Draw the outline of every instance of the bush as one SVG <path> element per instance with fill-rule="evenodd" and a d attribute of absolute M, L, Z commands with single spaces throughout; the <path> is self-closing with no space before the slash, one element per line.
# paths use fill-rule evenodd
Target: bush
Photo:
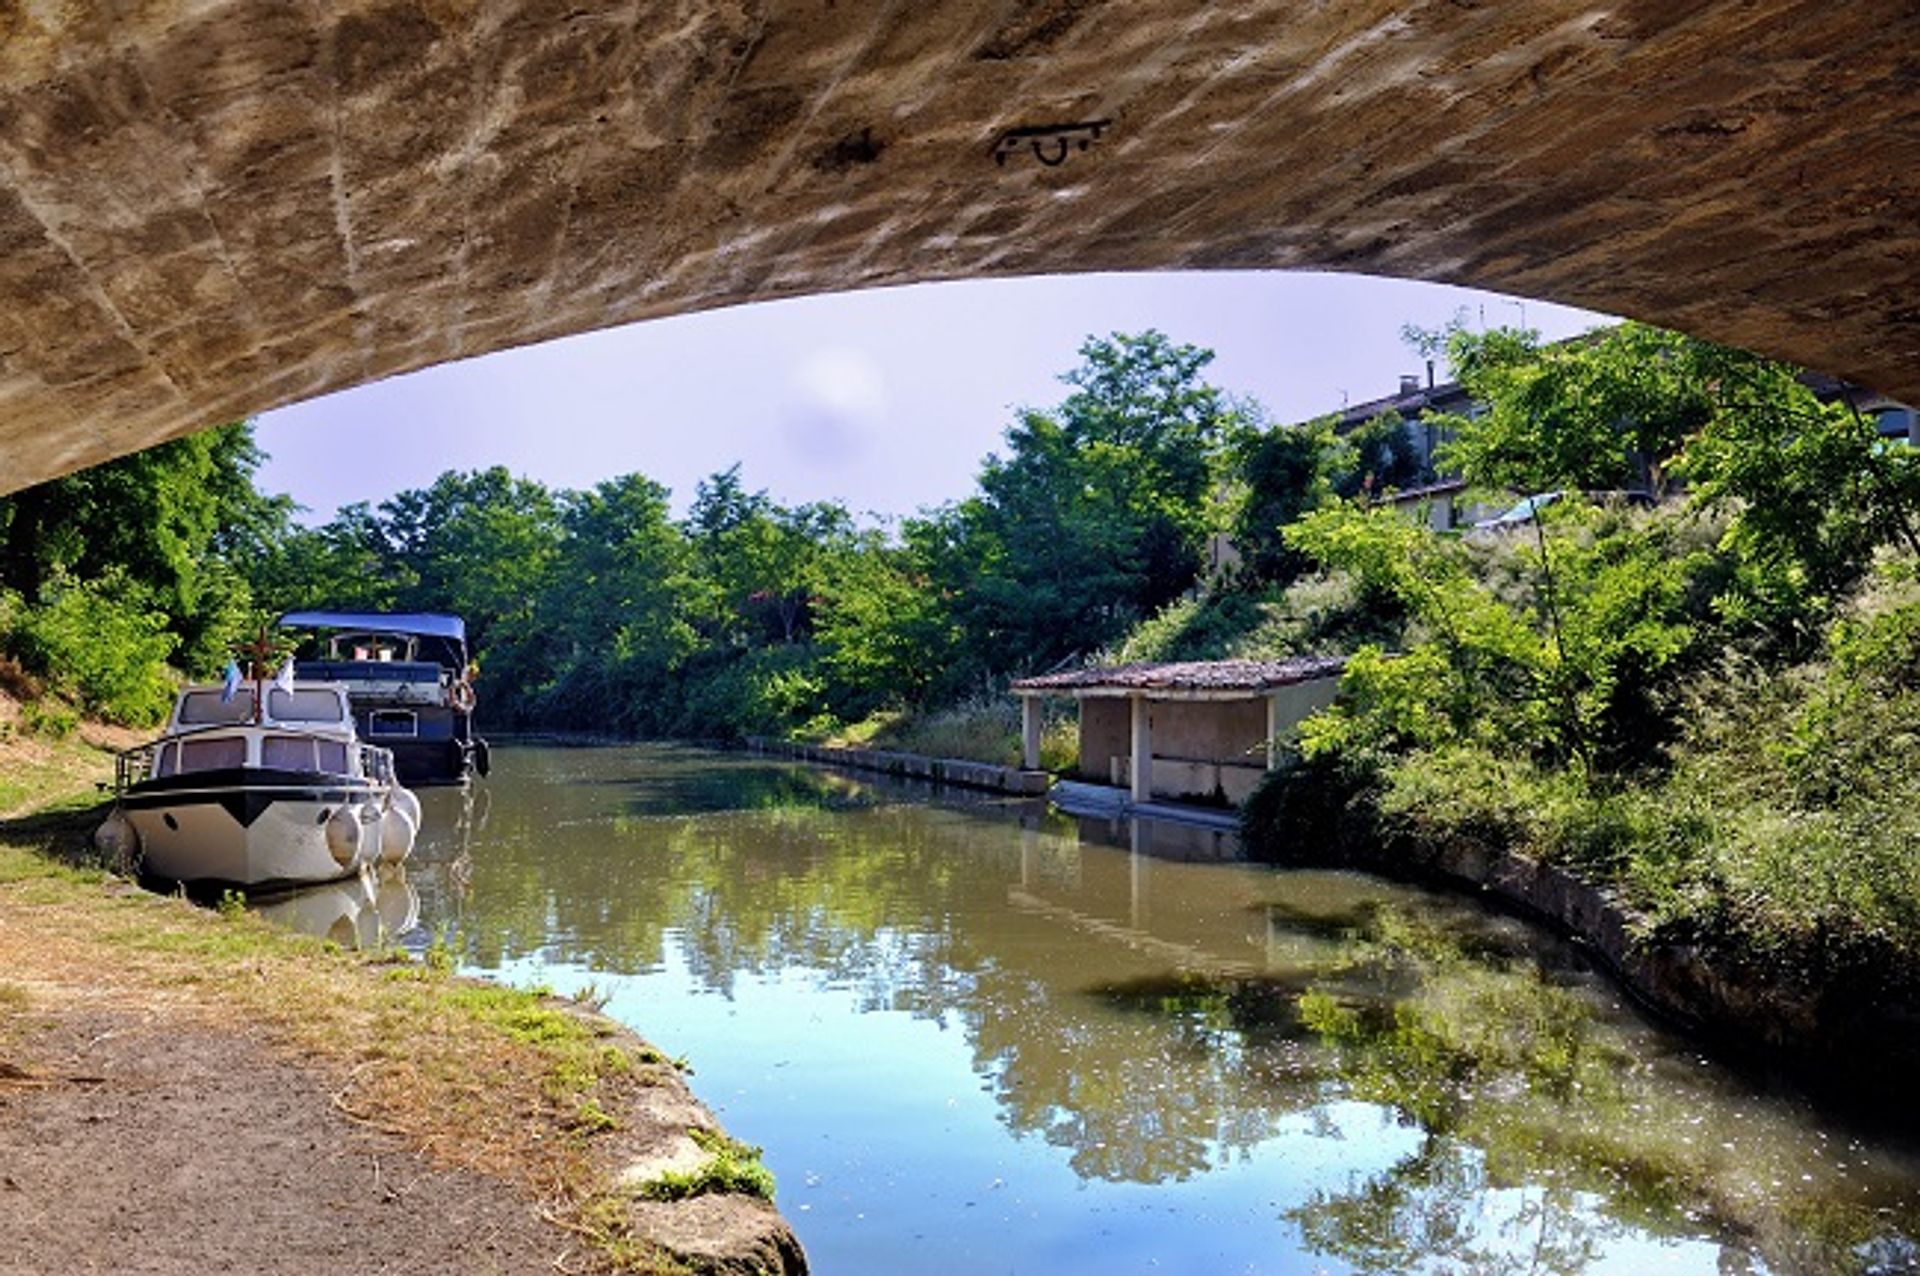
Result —
<path fill-rule="evenodd" d="M 73 709 L 59 702 L 45 699 L 22 704 L 19 718 L 21 729 L 28 734 L 63 741 L 78 727 L 79 716 Z"/>
<path fill-rule="evenodd" d="M 1250 857 L 1270 863 L 1307 863 L 1340 862 L 1367 854 L 1378 845 L 1380 830 L 1378 803 L 1382 778 L 1370 761 L 1357 754 L 1323 753 L 1309 758 L 1295 753 L 1267 775 L 1251 795 L 1242 810 L 1242 840 Z"/>
<path fill-rule="evenodd" d="M 27 668 L 45 678 L 52 689 L 76 699 L 85 710 L 108 720 L 135 726 L 153 725 L 165 717 L 175 691 L 175 680 L 166 663 L 178 640 L 167 631 L 167 618 L 153 609 L 143 591 L 117 574 L 88 582 L 60 581 L 47 588 L 39 605 L 16 605 L 11 611 L 12 626 L 5 639 L 14 654 Z"/>

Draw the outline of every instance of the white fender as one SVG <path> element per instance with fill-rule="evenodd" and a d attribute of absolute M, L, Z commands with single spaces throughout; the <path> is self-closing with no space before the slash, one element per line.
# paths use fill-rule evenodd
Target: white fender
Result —
<path fill-rule="evenodd" d="M 94 846 L 105 862 L 118 871 L 129 873 L 138 862 L 141 846 L 138 831 L 117 806 L 93 833 Z"/>
<path fill-rule="evenodd" d="M 395 802 L 388 806 L 381 820 L 379 862 L 383 866 L 400 864 L 412 852 L 417 833 L 417 824 L 405 805 Z M 417 801 L 413 803 L 413 810 L 419 810 Z M 404 789 L 395 793 L 405 793 Z"/>
<path fill-rule="evenodd" d="M 328 820 L 325 827 L 327 847 L 331 856 L 342 869 L 349 868 L 362 860 L 363 850 L 370 838 L 363 829 L 357 810 L 352 804 L 342 805 Z"/>
<path fill-rule="evenodd" d="M 423 815 L 420 801 L 412 792 L 396 784 L 390 791 L 390 802 L 395 806 L 405 811 L 416 831 L 423 825 Z"/>
<path fill-rule="evenodd" d="M 380 862 L 382 854 L 384 807 L 383 802 L 367 802 L 353 808 L 362 827 L 361 831 L 359 855 L 356 862 L 357 866 L 370 866 Z"/>

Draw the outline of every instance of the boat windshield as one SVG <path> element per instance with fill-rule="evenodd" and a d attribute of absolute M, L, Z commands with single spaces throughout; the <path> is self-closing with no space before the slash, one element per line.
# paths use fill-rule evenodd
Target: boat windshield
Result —
<path fill-rule="evenodd" d="M 252 717 L 253 701 L 251 694 L 239 694 L 223 702 L 219 689 L 188 691 L 182 698 L 178 712 L 178 722 L 183 725 L 205 725 L 246 722 Z"/>
<path fill-rule="evenodd" d="M 218 736 L 211 739 L 185 740 L 180 743 L 178 773 L 182 774 L 244 766 L 246 762 L 246 741 L 244 736 Z"/>
<path fill-rule="evenodd" d="M 334 691 L 297 689 L 291 692 L 276 686 L 269 693 L 269 716 L 276 721 L 297 722 L 338 723 L 345 720 L 345 711 L 339 696 Z"/>
<path fill-rule="evenodd" d="M 307 736 L 291 736 L 269 735 L 262 740 L 262 766 L 292 770 L 344 773 L 347 769 L 347 754 L 344 742 Z"/>

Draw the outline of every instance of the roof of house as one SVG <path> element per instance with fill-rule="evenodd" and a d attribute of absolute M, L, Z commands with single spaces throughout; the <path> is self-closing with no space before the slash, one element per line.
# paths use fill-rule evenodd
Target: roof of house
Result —
<path fill-rule="evenodd" d="M 1162 693 L 1177 698 L 1261 693 L 1296 684 L 1340 675 L 1346 661 L 1337 657 L 1297 657 L 1284 660 L 1235 660 L 1158 663 L 1143 662 L 1075 670 L 1019 680 L 1011 685 L 1014 692 L 1064 694 L 1123 694 L 1135 692 Z"/>

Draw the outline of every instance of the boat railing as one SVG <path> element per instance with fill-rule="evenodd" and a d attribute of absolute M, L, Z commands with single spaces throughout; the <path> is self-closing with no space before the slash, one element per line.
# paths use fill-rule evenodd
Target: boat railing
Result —
<path fill-rule="evenodd" d="M 151 742 L 119 752 L 116 757 L 114 788 L 116 794 L 125 792 L 130 786 L 146 779 L 151 773 L 160 742 Z"/>
<path fill-rule="evenodd" d="M 153 777 L 156 761 L 160 748 L 200 734 L 232 730 L 236 727 L 258 729 L 254 724 L 217 724 L 174 733 L 125 750 L 116 755 L 113 792 L 122 794 L 131 786 Z M 356 751 L 360 774 L 365 778 L 389 785 L 398 784 L 393 752 L 387 748 L 356 741 L 351 745 Z M 340 736 L 276 723 L 267 723 L 266 728 L 280 735 L 303 736 L 334 742 L 339 741 Z"/>
<path fill-rule="evenodd" d="M 389 785 L 397 784 L 393 753 L 389 748 L 362 743 L 358 745 L 362 773 L 366 778 Z"/>

